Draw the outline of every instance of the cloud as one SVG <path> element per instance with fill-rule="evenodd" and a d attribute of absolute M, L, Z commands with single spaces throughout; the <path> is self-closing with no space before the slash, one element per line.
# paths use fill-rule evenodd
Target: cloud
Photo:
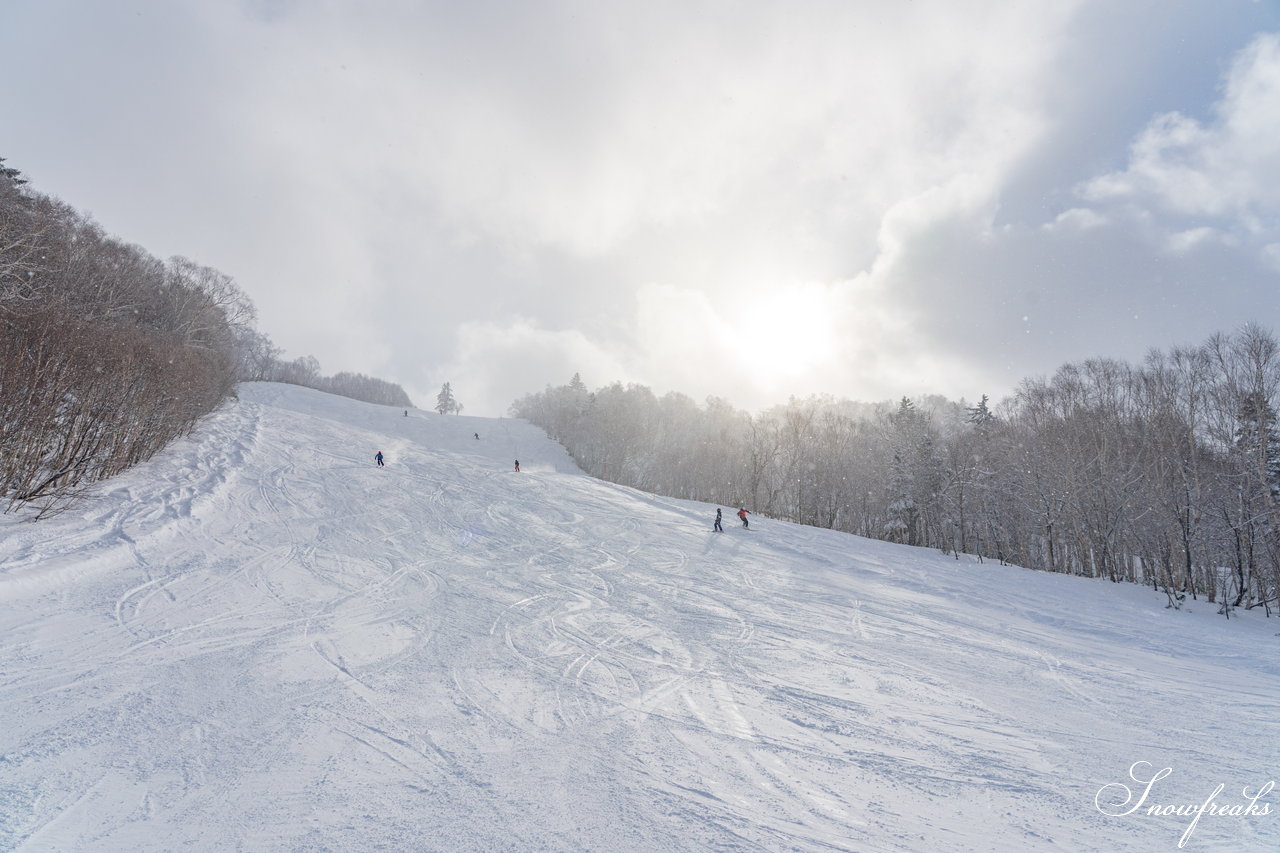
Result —
<path fill-rule="evenodd" d="M 1168 247 L 1174 254 L 1184 254 L 1211 243 L 1217 242 L 1226 245 L 1235 245 L 1238 241 L 1217 229 L 1209 227 L 1198 227 L 1170 234 L 1167 243 Z"/>
<path fill-rule="evenodd" d="M 884 289 L 925 308 L 914 316 L 913 330 L 925 351 L 950 353 L 952 358 L 931 369 L 954 390 L 976 381 L 982 388 L 1010 389 L 1022 376 L 1051 372 L 1059 363 L 1103 354 L 1138 360 L 1149 347 L 1195 342 L 1248 320 L 1280 321 L 1277 285 L 1280 200 L 1280 49 L 1280 36 L 1265 34 L 1255 38 L 1234 57 L 1219 96 L 1202 122 L 1180 113 L 1163 113 L 1149 120 L 1130 146 L 1126 168 L 1081 182 L 1063 210 L 1038 223 L 1000 222 L 1000 203 L 1015 186 L 1012 180 L 941 185 L 903 202 L 885 217 L 875 273 Z"/>
<path fill-rule="evenodd" d="M 1264 263 L 1273 271 L 1280 273 L 1280 242 L 1274 242 L 1264 246 L 1261 253 Z"/>
<path fill-rule="evenodd" d="M 1164 215 L 1219 221 L 1242 234 L 1274 233 L 1276 217 L 1280 210 L 1280 99 L 1280 34 L 1266 34 L 1259 36 L 1236 56 L 1225 82 L 1222 98 L 1214 105 L 1212 119 L 1204 123 L 1175 111 L 1155 117 L 1132 144 L 1126 170 L 1102 175 L 1084 184 L 1079 193 L 1084 199 L 1101 204 L 1126 203 Z"/>
<path fill-rule="evenodd" d="M 377 325 L 400 351 L 415 336 L 431 361 L 491 410 L 499 400 L 599 365 L 615 365 L 613 376 L 761 405 L 807 390 L 869 395 L 905 380 L 917 387 L 935 372 L 901 343 L 908 314 L 876 278 L 921 223 L 957 215 L 990 218 L 1003 180 L 1049 128 L 1037 91 L 1052 69 L 1051 33 L 1076 7 L 1067 3 L 1037 14 L 999 3 L 982 4 L 982 26 L 954 4 L 877 5 L 875 17 L 841 4 L 824 5 L 817 17 L 799 16 L 766 4 L 743 4 L 728 20 L 708 6 L 676 4 L 629 11 L 553 3 L 496 25 L 450 9 L 406 14 L 418 20 L 369 20 L 342 6 L 318 14 L 297 6 L 284 17 L 239 21 L 279 62 L 278 69 L 246 86 L 256 137 L 245 145 L 276 180 L 323 187 L 331 214 L 314 235 L 352 281 L 364 276 L 386 318 Z M 772 329 L 740 306 L 764 304 L 781 319 Z M 317 42 L 335 44 L 333 55 L 310 55 Z M 362 330 L 377 322 L 353 312 Z M 353 328 L 352 339 L 377 337 Z"/>
<path fill-rule="evenodd" d="M 1067 230 L 1082 231 L 1104 226 L 1109 223 L 1109 219 L 1104 215 L 1090 208 L 1073 207 L 1063 212 L 1042 227 L 1048 231 Z"/>
<path fill-rule="evenodd" d="M 628 9 L 549 2 L 536 10 L 503 7 L 503 20 L 483 19 L 441 6 L 372 17 L 355 6 L 291 7 L 288 15 L 222 24 L 228 39 L 247 30 L 253 50 L 270 50 L 277 61 L 242 85 L 253 112 L 251 147 L 285 168 L 333 184 L 384 186 L 389 181 L 414 194 L 447 225 L 511 252 L 550 250 L 585 259 L 602 256 L 654 231 L 731 226 L 741 231 L 780 214 L 800 219 L 794 229 L 871 224 L 906 193 L 920 192 L 962 170 L 988 181 L 1044 130 L 1035 90 L 1046 69 L 1043 42 L 1074 4 L 1032 14 L 1001 3 L 983 3 L 980 27 L 971 10 L 946 3 L 875 5 L 875 16 L 844 4 L 823 4 L 810 17 L 766 4 L 741 4 L 730 16 L 714 5 L 661 3 Z M 332 45 L 332 54 L 316 54 L 319 44 Z"/>
<path fill-rule="evenodd" d="M 411 387 L 411 395 L 420 407 L 430 408 L 441 385 L 448 381 L 469 414 L 501 417 L 513 401 L 527 393 L 538 391 L 550 384 L 565 384 L 575 372 L 592 388 L 615 380 L 628 381 L 627 367 L 611 353 L 578 330 L 544 328 L 534 319 L 518 318 L 505 323 L 489 322 L 466 323 L 459 327 L 452 360 L 439 367 L 424 371 Z"/>

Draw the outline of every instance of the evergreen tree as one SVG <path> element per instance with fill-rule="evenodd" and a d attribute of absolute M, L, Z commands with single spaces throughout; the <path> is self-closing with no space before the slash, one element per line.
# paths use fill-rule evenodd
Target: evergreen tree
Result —
<path fill-rule="evenodd" d="M 1263 491 L 1273 500 L 1280 500 L 1280 431 L 1277 427 L 1277 413 L 1263 394 L 1249 393 L 1241 402 L 1236 439 L 1237 448 L 1249 461 L 1249 465 Z"/>
<path fill-rule="evenodd" d="M 28 183 L 26 179 L 21 176 L 21 171 L 4 165 L 6 159 L 0 156 L 0 180 L 9 185 L 15 187 L 24 185 Z"/>
<path fill-rule="evenodd" d="M 441 414 L 459 414 L 462 410 L 462 405 L 458 402 L 453 393 L 449 382 L 445 382 L 437 397 L 437 411 Z"/>
<path fill-rule="evenodd" d="M 929 415 L 918 409 L 912 400 L 904 396 L 890 420 L 892 457 L 890 466 L 888 520 L 885 527 L 891 538 L 915 546 L 926 540 L 926 529 L 936 526 L 939 515 L 938 501 L 944 475 L 943 461 L 938 455 L 936 431 Z"/>
<path fill-rule="evenodd" d="M 968 415 L 968 422 L 972 424 L 980 431 L 985 431 L 986 427 L 994 420 L 994 416 L 988 406 L 988 395 L 983 394 L 979 403 L 975 406 L 966 408 Z"/>

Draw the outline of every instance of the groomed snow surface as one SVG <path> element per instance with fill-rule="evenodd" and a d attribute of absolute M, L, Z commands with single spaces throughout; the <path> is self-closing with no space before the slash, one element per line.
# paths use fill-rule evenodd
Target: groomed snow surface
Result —
<path fill-rule="evenodd" d="M 1255 612 L 1226 621 L 1203 601 L 1177 613 L 1149 589 L 1025 571 L 756 517 L 745 531 L 726 506 L 724 534 L 711 532 L 715 506 L 652 496 L 585 477 L 558 446 L 523 421 L 460 417 L 374 406 L 295 387 L 253 383 L 187 440 L 99 488 L 72 512 L 34 524 L 11 515 L 0 519 L 0 849 L 28 851 L 1036 851 L 1258 850 L 1280 850 L 1280 796 L 1247 799 L 1280 773 L 1280 621 Z M 1186 816 L 1222 785 L 1214 803 L 1236 813 Z M 1129 776 L 1144 780 L 1169 767 L 1134 811 L 1144 787 Z M 1183 807 L 1184 815 L 1148 813 L 1151 806 Z"/>

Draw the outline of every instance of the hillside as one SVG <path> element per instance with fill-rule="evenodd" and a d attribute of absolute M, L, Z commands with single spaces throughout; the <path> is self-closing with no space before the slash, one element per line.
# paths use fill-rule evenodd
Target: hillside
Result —
<path fill-rule="evenodd" d="M 75 511 L 35 524 L 0 516 L 0 846 L 23 851 L 318 850 L 905 850 L 1174 850 L 1194 817 L 1146 814 L 1149 804 L 1200 805 L 1223 783 L 1217 804 L 1242 806 L 1280 768 L 1280 668 L 1275 651 L 1280 622 L 1252 612 L 1226 622 L 1202 601 L 1176 613 L 1147 589 L 1038 573 L 758 518 L 744 531 L 726 506 L 726 533 L 710 532 L 715 506 L 660 498 L 586 478 L 546 435 L 521 421 L 461 417 L 375 406 L 292 386 L 250 383 L 192 437 L 101 487 Z M 1280 811 L 1274 791 L 1256 800 L 1267 815 L 1204 814 L 1184 849 L 1280 849 Z M 1171 770 L 1134 814 L 1108 816 L 1094 804 L 1103 786 L 1126 781 L 1136 761 Z"/>

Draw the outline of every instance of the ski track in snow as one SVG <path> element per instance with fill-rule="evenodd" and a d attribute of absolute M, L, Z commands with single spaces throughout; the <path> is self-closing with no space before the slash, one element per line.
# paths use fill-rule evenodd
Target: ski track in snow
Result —
<path fill-rule="evenodd" d="M 1274 650 L 1280 624 L 1253 612 L 1226 623 L 1204 602 L 1175 614 L 1150 590 L 1034 573 L 768 520 L 712 534 L 713 506 L 649 495 L 585 478 L 558 447 L 529 424 L 374 407 L 290 386 L 252 384 L 187 440 L 103 486 L 76 510 L 36 524 L 0 517 L 0 850 L 179 850 L 1174 850 L 1189 818 L 1100 814 L 1093 797 L 1140 760 L 1175 769 L 1154 800 L 1198 804 L 1222 781 L 1226 802 L 1276 776 L 1280 677 Z M 1269 818 L 1203 817 L 1186 849 L 1280 849 L 1280 807 Z"/>

